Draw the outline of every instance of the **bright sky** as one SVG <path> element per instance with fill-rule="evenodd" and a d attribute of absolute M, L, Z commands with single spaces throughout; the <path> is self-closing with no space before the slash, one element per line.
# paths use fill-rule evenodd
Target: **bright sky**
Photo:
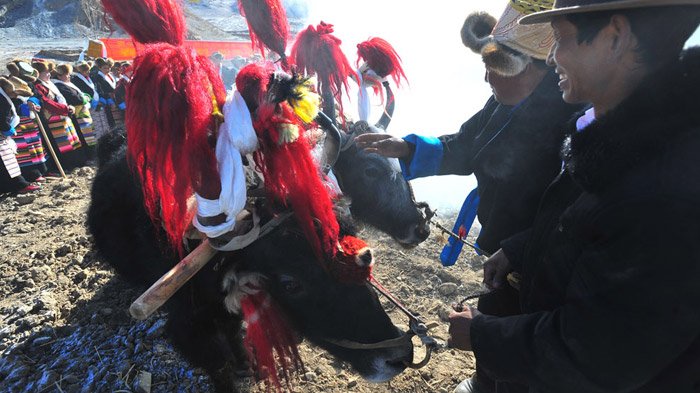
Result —
<path fill-rule="evenodd" d="M 484 69 L 479 57 L 463 46 L 460 36 L 460 30 L 467 14 L 479 10 L 487 11 L 498 18 L 508 3 L 504 0 L 492 1 L 478 0 L 437 0 L 414 2 L 395 0 L 353 0 L 340 6 L 338 1 L 328 0 L 309 0 L 309 24 L 316 24 L 321 20 L 334 25 L 336 36 L 343 40 L 343 49 L 352 63 L 356 60 L 356 44 L 372 36 L 384 38 L 393 45 L 401 57 L 410 85 L 398 90 L 396 108 L 389 132 L 398 136 L 412 133 L 437 136 L 457 132 L 460 125 L 480 109 L 490 95 L 490 89 L 484 81 Z M 441 211 L 459 209 L 466 195 L 477 184 L 473 176 L 465 177 L 445 176 L 413 181 L 417 199 L 426 201 Z M 689 44 L 700 45 L 700 32 L 696 32 Z M 379 108 L 373 110 L 372 120 L 377 120 L 381 112 Z M 355 99 L 347 108 L 357 104 Z"/>

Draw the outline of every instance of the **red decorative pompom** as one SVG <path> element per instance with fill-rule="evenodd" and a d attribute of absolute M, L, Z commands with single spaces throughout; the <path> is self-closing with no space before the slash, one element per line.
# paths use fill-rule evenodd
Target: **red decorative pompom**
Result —
<path fill-rule="evenodd" d="M 142 44 L 157 43 L 167 43 L 177 46 L 182 45 L 186 36 L 186 27 L 184 13 L 179 1 L 175 0 L 102 0 L 105 11 L 131 36 L 138 42 Z"/>
<path fill-rule="evenodd" d="M 345 236 L 338 242 L 338 252 L 334 260 L 332 261 L 329 269 L 331 274 L 338 282 L 346 284 L 358 284 L 367 281 L 374 265 L 374 260 L 371 248 L 361 239 L 351 236 Z"/>
<path fill-rule="evenodd" d="M 282 59 L 283 66 L 286 70 L 287 66 L 285 54 L 287 42 L 289 34 L 289 26 L 286 12 L 280 0 L 239 0 L 239 9 L 247 21 L 253 46 L 258 48 L 264 57 L 265 53 L 264 48 L 266 47 L 278 54 Z"/>
<path fill-rule="evenodd" d="M 398 87 L 402 79 L 406 81 L 406 76 L 401 65 L 401 59 L 393 47 L 385 40 L 381 38 L 375 37 L 357 45 L 358 51 L 358 57 L 357 64 L 359 65 L 360 59 L 364 59 L 370 69 L 383 78 L 391 75 Z"/>
<path fill-rule="evenodd" d="M 291 51 L 290 57 L 300 72 L 304 72 L 308 74 L 318 74 L 319 91 L 323 92 L 328 88 L 338 103 L 342 116 L 342 90 L 348 91 L 348 78 L 352 77 L 357 78 L 355 71 L 340 48 L 342 41 L 333 35 L 333 25 L 322 22 L 315 27 L 311 25 L 299 33 Z"/>

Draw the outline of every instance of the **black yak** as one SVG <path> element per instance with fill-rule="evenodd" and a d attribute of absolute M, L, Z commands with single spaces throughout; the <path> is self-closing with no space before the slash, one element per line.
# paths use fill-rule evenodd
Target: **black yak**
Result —
<path fill-rule="evenodd" d="M 348 363 L 367 380 L 378 382 L 387 380 L 401 372 L 412 358 L 412 345 L 408 339 L 400 345 L 379 349 L 349 349 L 339 346 L 338 342 L 344 340 L 368 344 L 401 337 L 403 333 L 393 325 L 369 284 L 349 285 L 336 282 L 317 261 L 311 247 L 291 217 L 270 233 L 240 251 L 218 254 L 165 304 L 169 312 L 167 330 L 175 347 L 195 364 L 207 370 L 219 391 L 233 391 L 236 376 L 249 368 L 248 353 L 242 344 L 242 317 L 236 311 L 240 304 L 238 293 L 244 283 L 254 282 L 258 290 L 267 294 L 280 311 L 281 316 L 294 332 Z M 118 132 L 102 137 L 98 148 L 99 166 L 92 188 L 92 199 L 88 214 L 88 225 L 99 254 L 120 274 L 134 284 L 148 286 L 178 262 L 179 258 L 169 247 L 163 229 L 154 226 L 145 210 L 139 181 L 127 161 L 125 137 Z M 349 218 L 339 213 L 342 234 L 353 234 L 354 229 Z M 273 210 L 270 206 L 257 206 L 263 221 L 269 220 Z"/>

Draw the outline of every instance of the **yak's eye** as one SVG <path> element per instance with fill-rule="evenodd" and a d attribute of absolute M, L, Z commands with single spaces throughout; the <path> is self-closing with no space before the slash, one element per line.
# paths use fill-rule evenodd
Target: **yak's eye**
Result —
<path fill-rule="evenodd" d="M 300 292 L 302 288 L 300 281 L 293 277 L 288 275 L 280 275 L 279 280 L 280 284 L 283 291 L 288 294 L 296 294 Z"/>

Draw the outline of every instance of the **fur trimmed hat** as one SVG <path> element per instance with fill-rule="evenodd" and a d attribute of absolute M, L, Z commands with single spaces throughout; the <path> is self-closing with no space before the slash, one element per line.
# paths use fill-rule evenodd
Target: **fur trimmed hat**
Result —
<path fill-rule="evenodd" d="M 27 83 L 19 78 L 14 76 L 8 77 L 9 83 L 12 83 L 16 93 L 19 95 L 27 97 L 32 97 L 33 93 L 31 89 Z"/>
<path fill-rule="evenodd" d="M 481 55 L 486 66 L 490 70 L 500 75 L 507 76 L 514 76 L 523 72 L 532 59 L 545 60 L 553 41 L 553 33 L 550 25 L 524 26 L 518 24 L 518 20 L 524 16 L 537 11 L 551 9 L 553 0 L 510 0 L 505 11 L 499 20 L 485 12 L 476 12 L 469 15 L 464 22 L 461 32 L 462 41 L 466 47 Z"/>

